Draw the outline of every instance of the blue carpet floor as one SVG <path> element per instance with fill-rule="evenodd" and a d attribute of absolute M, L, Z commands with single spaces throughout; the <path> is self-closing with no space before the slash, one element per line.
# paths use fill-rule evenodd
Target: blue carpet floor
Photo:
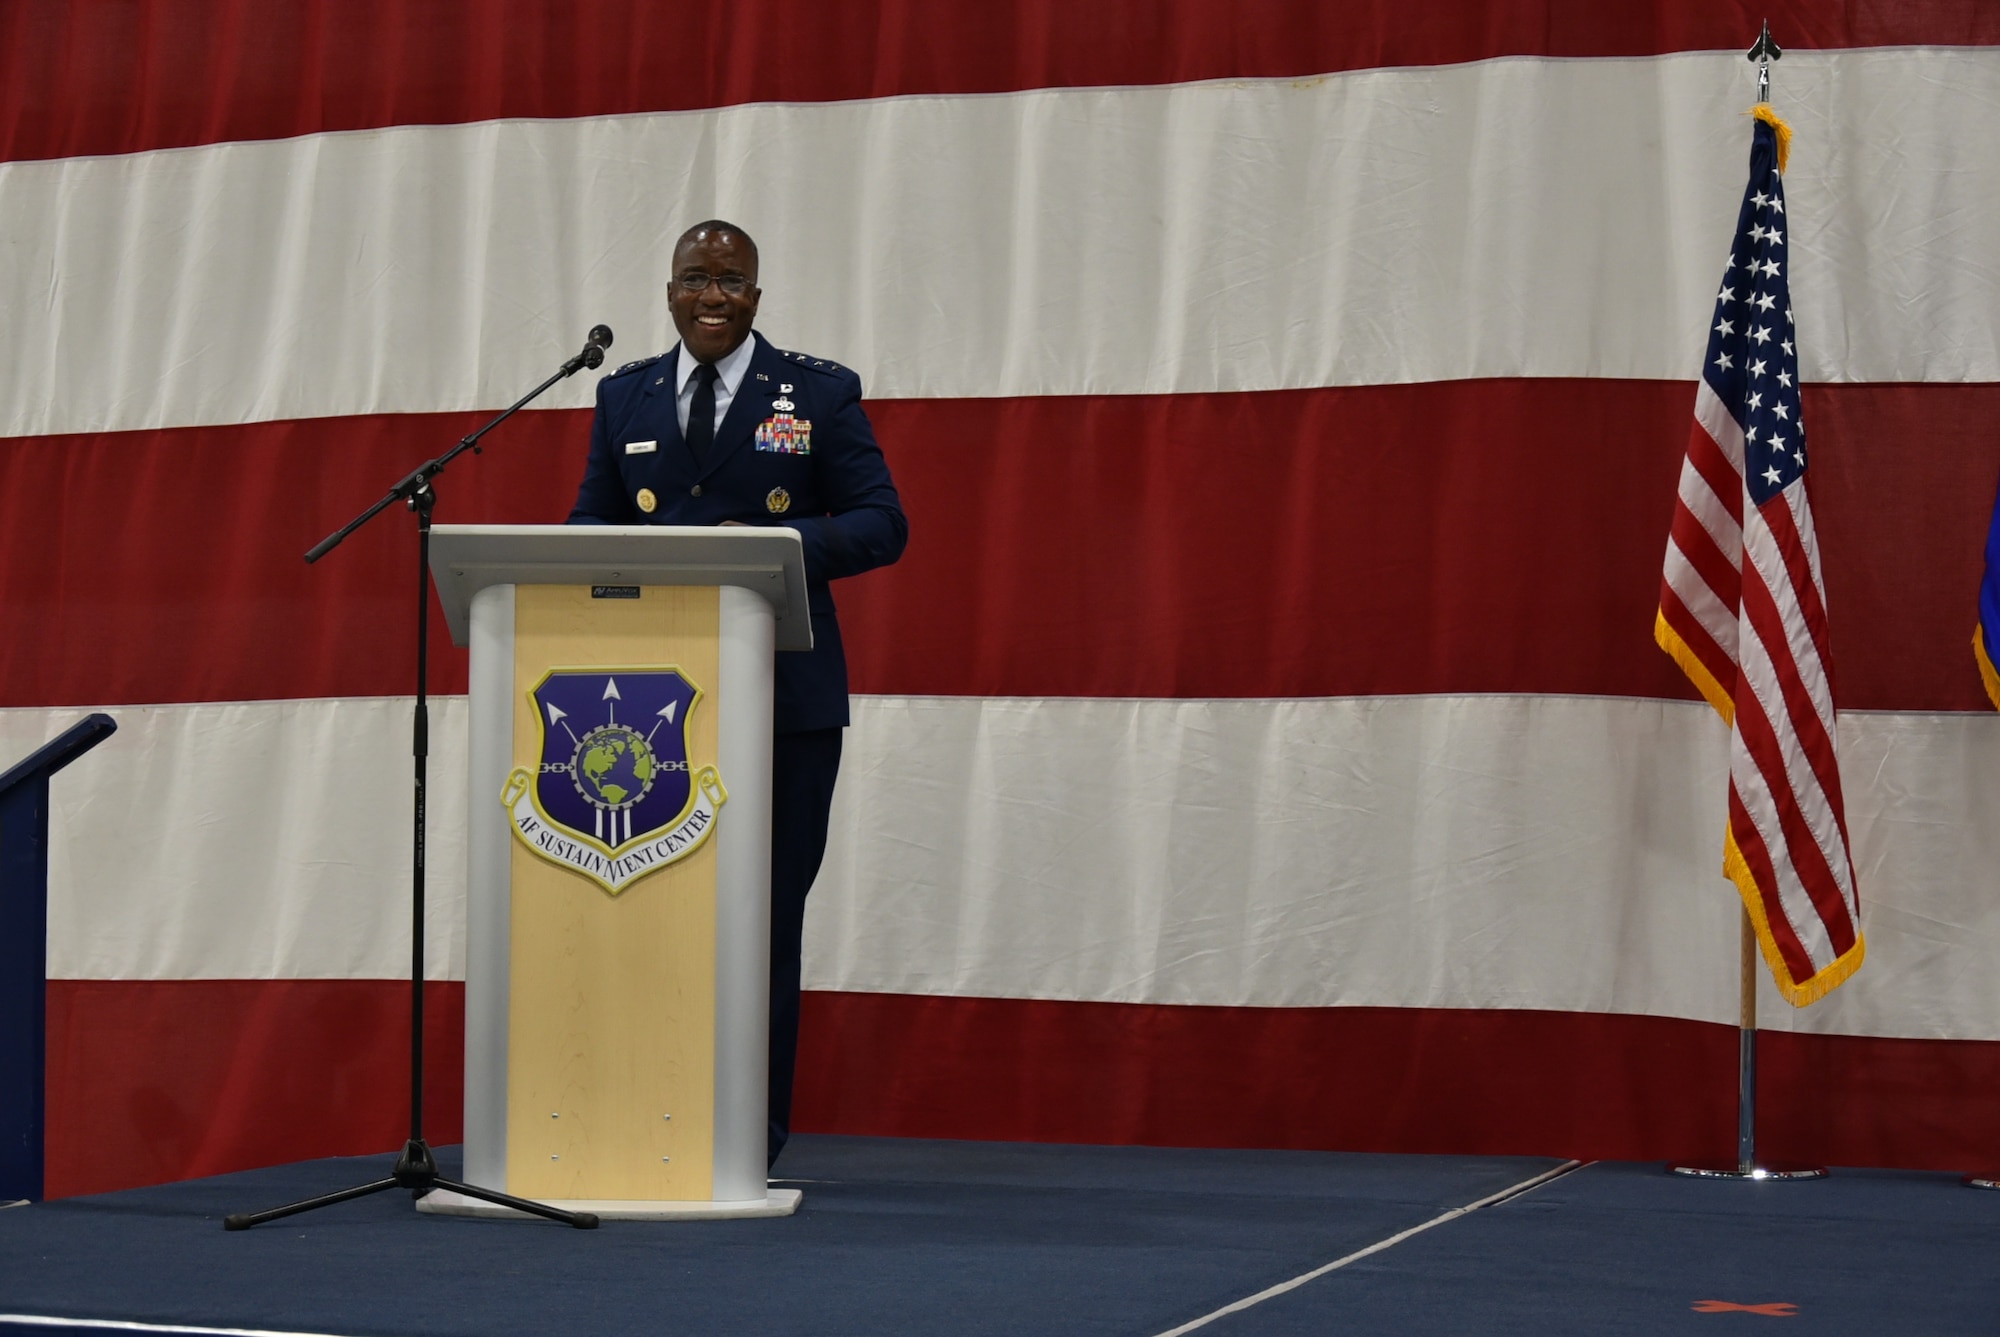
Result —
<path fill-rule="evenodd" d="M 799 1137 L 779 1167 L 807 1196 L 798 1216 L 765 1221 L 652 1224 L 608 1222 L 600 1230 L 423 1216 L 396 1192 L 230 1235 L 220 1219 L 380 1175 L 388 1157 L 328 1161 L 0 1211 L 0 1313 L 375 1337 L 641 1334 L 1159 1334 L 1540 1174 L 1557 1163 L 1531 1159 L 1114 1148 Z M 1848 1170 L 1818 1183 L 1745 1184 L 1671 1179 L 1656 1165 L 1593 1164 L 1497 1205 L 1458 1217 L 1200 1328 L 1200 1337 L 1293 1337 L 1298 1334 L 1605 1335 L 1789 1331 L 1926 1335 L 2000 1333 L 2000 1194 L 1966 1190 L 1950 1175 Z M 0 1336 L 107 1333 L 0 1322 Z"/>
<path fill-rule="evenodd" d="M 806 1192 L 794 1217 L 749 1222 L 614 1223 L 588 1233 L 546 1224 L 433 1217 L 413 1212 L 407 1193 L 388 1193 L 238 1233 L 223 1232 L 221 1219 L 382 1175 L 389 1157 L 321 1161 L 194 1182 L 0 1211 L 0 1313 L 331 1333 L 344 1337 L 680 1334 L 1155 1334 L 1541 1172 L 1557 1162 L 1529 1159 L 1080 1147 L 798 1137 L 777 1170 Z M 1324 1295 L 1336 1315 L 1345 1299 L 1309 1288 L 1303 1299 Z"/>
<path fill-rule="evenodd" d="M 2000 1195 L 1963 1188 L 1955 1175 L 1845 1169 L 1822 1181 L 1753 1184 L 1673 1178 L 1658 1165 L 1594 1164 L 1500 1206 L 1470 1214 L 1202 1329 L 1201 1337 L 1290 1337 L 1331 1333 L 1390 1333 L 1415 1337 L 1546 1337 L 1809 1331 L 1817 1337 L 1942 1337 L 2000 1332 Z"/>

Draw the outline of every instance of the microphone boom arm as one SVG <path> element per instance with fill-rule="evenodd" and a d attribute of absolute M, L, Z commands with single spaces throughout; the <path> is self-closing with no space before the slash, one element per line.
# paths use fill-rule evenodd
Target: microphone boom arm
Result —
<path fill-rule="evenodd" d="M 605 347 L 613 340 L 609 328 L 601 325 L 593 328 L 583 351 L 563 363 L 558 371 L 476 430 L 464 437 L 447 453 L 427 461 L 395 484 L 387 494 L 349 522 L 317 544 L 303 556 L 308 564 L 315 563 L 376 515 L 397 501 L 403 501 L 416 508 L 420 495 L 430 491 L 431 481 L 467 449 L 477 450 L 481 438 L 558 382 L 585 368 L 595 369 L 603 363 Z"/>

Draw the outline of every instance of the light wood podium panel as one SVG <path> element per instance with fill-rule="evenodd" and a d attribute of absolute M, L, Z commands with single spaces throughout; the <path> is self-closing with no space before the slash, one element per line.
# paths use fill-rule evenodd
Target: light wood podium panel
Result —
<path fill-rule="evenodd" d="M 539 857 L 517 841 L 512 850 L 511 996 L 508 1035 L 507 1191 L 531 1197 L 570 1200 L 706 1199 L 710 1196 L 714 1098 L 716 850 L 713 842 L 611 894 L 585 877 Z M 593 600 L 589 586 L 523 585 L 515 590 L 513 765 L 535 769 L 543 735 L 531 691 L 551 669 L 678 669 L 701 690 L 687 720 L 690 765 L 711 761 L 717 754 L 719 593 L 715 587 L 650 587 L 637 600 Z"/>

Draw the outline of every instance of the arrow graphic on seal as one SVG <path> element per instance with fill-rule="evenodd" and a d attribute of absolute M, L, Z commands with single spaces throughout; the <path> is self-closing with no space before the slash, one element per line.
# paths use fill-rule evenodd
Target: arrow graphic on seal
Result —
<path fill-rule="evenodd" d="M 658 712 L 659 719 L 648 734 L 645 741 L 650 746 L 661 722 L 672 724 L 679 702 L 674 701 Z"/>
<path fill-rule="evenodd" d="M 548 712 L 551 725 L 561 723 L 564 728 L 570 735 L 574 743 L 580 746 L 580 741 L 574 733 L 573 729 L 565 722 L 567 713 L 551 703 L 546 706 Z"/>

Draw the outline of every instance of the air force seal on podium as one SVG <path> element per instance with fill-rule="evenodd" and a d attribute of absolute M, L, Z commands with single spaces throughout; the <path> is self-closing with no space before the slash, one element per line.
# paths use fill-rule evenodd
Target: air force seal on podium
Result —
<path fill-rule="evenodd" d="M 535 854 L 591 878 L 615 896 L 633 881 L 693 853 L 708 837 L 727 794 L 713 765 L 693 769 L 688 754 L 687 723 L 703 692 L 678 669 L 598 669 L 552 669 L 531 692 L 541 733 L 539 770 L 514 769 L 501 795 L 517 837 Z"/>

